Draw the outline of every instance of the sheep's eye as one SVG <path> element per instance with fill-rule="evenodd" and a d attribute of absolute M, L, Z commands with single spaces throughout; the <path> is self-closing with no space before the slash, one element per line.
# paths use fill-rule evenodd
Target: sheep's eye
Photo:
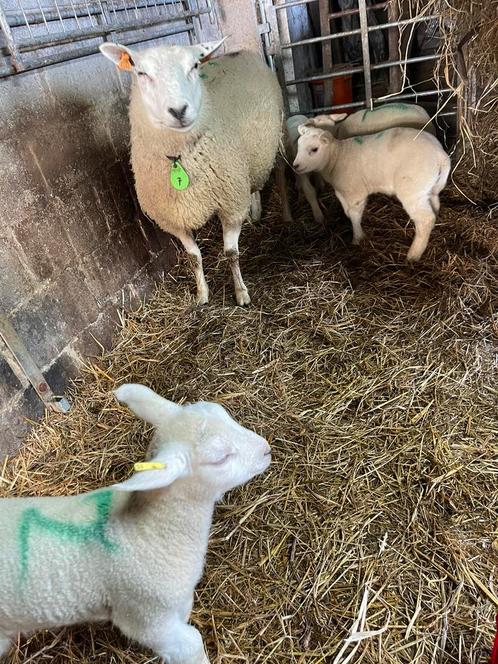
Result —
<path fill-rule="evenodd" d="M 137 71 L 137 75 L 141 77 L 148 77 L 148 74 L 142 71 Z"/>
<path fill-rule="evenodd" d="M 318 147 L 313 147 L 315 148 L 311 148 L 311 152 L 314 153 L 316 153 L 318 151 Z"/>
<path fill-rule="evenodd" d="M 191 70 L 192 71 L 197 70 L 199 66 L 199 62 L 196 62 L 193 66 Z"/>
<path fill-rule="evenodd" d="M 210 462 L 209 465 L 218 466 L 220 466 L 227 462 L 233 455 L 232 454 L 228 454 L 216 461 Z"/>

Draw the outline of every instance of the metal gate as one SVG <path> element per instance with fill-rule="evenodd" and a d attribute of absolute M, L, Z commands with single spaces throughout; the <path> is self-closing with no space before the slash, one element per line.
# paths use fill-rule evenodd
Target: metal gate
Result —
<path fill-rule="evenodd" d="M 439 77 L 432 77 L 434 61 L 440 61 L 442 56 L 438 52 L 439 16 L 422 13 L 405 17 L 400 11 L 397 0 L 378 2 L 373 0 L 270 0 L 258 0 L 262 20 L 269 28 L 263 33 L 266 47 L 282 84 L 288 113 L 314 114 L 326 111 L 372 108 L 377 104 L 388 101 L 409 100 L 429 107 L 431 114 L 441 118 L 456 115 L 453 100 L 453 90 Z M 411 56 L 409 52 L 419 25 L 423 25 L 428 40 L 433 42 L 431 52 Z M 411 81 L 408 75 L 409 68 L 422 63 L 430 63 L 431 80 L 422 81 L 422 85 Z M 349 99 L 337 99 L 339 87 L 335 82 L 350 83 L 352 79 L 356 84 Z M 379 74 L 384 74 L 384 87 L 378 84 Z M 409 2 L 404 2 L 405 13 L 409 13 Z M 382 40 L 385 47 L 378 48 Z M 315 94 L 318 87 L 321 95 Z"/>
<path fill-rule="evenodd" d="M 103 37 L 127 44 L 132 44 L 175 35 L 188 35 L 191 42 L 201 41 L 205 34 L 212 34 L 213 30 L 218 34 L 216 13 L 211 0 L 0 0 L 1 52 L 3 56 L 0 60 L 0 78 L 24 71 L 35 69 L 97 53 Z"/>

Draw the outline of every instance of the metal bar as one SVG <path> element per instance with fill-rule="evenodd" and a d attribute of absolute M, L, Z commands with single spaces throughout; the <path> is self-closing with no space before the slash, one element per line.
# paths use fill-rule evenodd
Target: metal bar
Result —
<path fill-rule="evenodd" d="M 55 55 L 37 59 L 36 61 L 25 63 L 22 71 L 33 71 L 50 65 L 62 63 L 97 54 L 99 51 L 97 46 L 84 47 L 67 52 Z M 183 26 L 175 31 L 156 31 L 152 34 L 148 34 L 145 36 L 135 36 L 131 39 L 121 40 L 122 45 L 132 45 L 178 34 L 182 34 L 193 30 L 193 26 Z M 0 78 L 5 78 L 16 74 L 17 72 L 12 68 L 4 68 L 0 70 Z"/>
<path fill-rule="evenodd" d="M 450 92 L 454 92 L 452 88 L 443 88 L 443 89 L 402 94 L 386 98 L 384 97 L 376 98 L 372 99 L 372 103 L 374 104 L 378 102 L 389 102 L 403 99 L 423 97 L 437 95 L 441 95 Z M 365 101 L 360 102 L 354 102 L 347 104 L 336 105 L 325 107 L 320 107 L 314 108 L 308 111 L 303 111 L 303 114 L 309 115 L 342 108 L 365 107 Z"/>
<path fill-rule="evenodd" d="M 22 341 L 11 324 L 6 315 L 0 315 L 0 336 L 15 360 L 20 369 L 34 389 L 39 397 L 44 403 L 46 407 L 57 412 L 68 412 L 70 409 L 70 405 L 66 398 L 57 399 L 47 382 Z"/>
<path fill-rule="evenodd" d="M 392 26 L 388 31 L 388 38 L 389 60 L 396 58 L 396 56 L 400 57 L 401 55 L 399 48 L 400 31 L 397 23 L 399 20 L 399 7 L 397 2 L 390 2 L 388 5 L 388 22 L 392 24 Z M 401 69 L 396 68 L 389 71 L 389 90 L 391 94 L 397 91 L 401 88 Z"/>
<path fill-rule="evenodd" d="M 8 23 L 11 28 L 20 27 L 39 24 L 44 22 L 41 12 L 34 9 L 26 10 L 26 17 L 22 14 L 11 11 L 6 12 Z M 60 7 L 59 11 L 55 10 L 45 10 L 45 18 L 47 22 L 57 21 L 70 18 L 74 19 L 74 13 L 72 9 Z M 88 17 L 88 12 L 92 15 L 98 15 L 102 13 L 101 3 L 99 0 L 94 7 L 88 7 L 79 3 L 74 4 L 78 18 Z M 156 0 L 140 0 L 137 5 L 138 9 L 144 9 L 158 6 Z M 113 8 L 114 13 L 126 11 L 124 7 Z M 201 13 L 205 13 L 209 11 L 208 9 Z"/>
<path fill-rule="evenodd" d="M 292 7 L 301 5 L 305 4 L 309 4 L 313 2 L 316 2 L 318 0 L 293 0 L 292 2 L 286 3 L 285 2 L 285 0 L 284 1 L 285 4 L 276 5 L 274 5 L 274 9 L 277 10 L 285 9 L 289 7 Z"/>
<path fill-rule="evenodd" d="M 287 81 L 286 82 L 287 86 L 330 78 L 339 77 L 343 75 L 347 75 L 359 73 L 363 72 L 363 67 L 360 66 L 347 69 L 343 69 L 327 74 L 320 74 Z M 382 69 L 389 68 L 406 64 L 416 63 L 425 61 L 436 60 L 440 58 L 440 54 L 430 54 L 432 55 L 418 56 L 402 60 L 388 61 L 370 66 L 371 71 Z"/>
<path fill-rule="evenodd" d="M 360 25 L 361 34 L 362 54 L 364 79 L 365 99 L 367 106 L 371 106 L 372 95 L 371 70 L 369 46 L 368 21 L 366 7 L 366 0 L 358 0 Z"/>
<path fill-rule="evenodd" d="M 25 52 L 47 47 L 60 45 L 107 35 L 113 32 L 119 32 L 142 29 L 162 24 L 175 22 L 189 17 L 190 12 L 181 16 L 173 17 L 160 16 L 142 20 L 117 23 L 110 25 L 103 25 L 86 29 L 55 33 L 41 37 L 26 38 L 18 41 L 18 48 L 20 52 Z M 183 30 L 180 32 L 187 32 L 187 30 Z M 203 13 L 207 13 L 206 9 Z"/>
<path fill-rule="evenodd" d="M 4 34 L 4 38 L 11 57 L 11 61 L 13 66 L 16 71 L 23 71 L 23 66 L 20 60 L 20 56 L 13 37 L 12 32 L 8 23 L 4 11 L 0 5 L 0 27 Z"/>
<path fill-rule="evenodd" d="M 296 42 L 288 42 L 281 45 L 281 49 L 288 49 L 304 45 L 335 39 L 361 34 L 361 29 L 354 29 L 354 30 L 342 32 L 328 36 L 322 37 L 316 37 L 298 41 Z M 411 24 L 424 21 L 434 20 L 439 18 L 438 14 L 428 16 L 418 16 L 413 18 L 401 20 L 397 22 L 398 26 Z M 387 29 L 393 26 L 393 24 L 388 23 L 368 27 L 368 33 L 377 30 Z"/>
<path fill-rule="evenodd" d="M 322 35 L 331 35 L 329 12 L 329 0 L 319 0 L 320 31 Z M 324 73 L 328 73 L 332 71 L 333 62 L 332 53 L 332 42 L 329 40 L 322 42 L 322 53 L 323 69 Z M 327 78 L 323 83 L 323 103 L 327 103 L 327 100 L 333 101 L 332 96 L 332 82 L 330 78 Z"/>
<path fill-rule="evenodd" d="M 330 19 L 340 18 L 352 15 L 357 15 L 361 11 L 357 8 L 354 8 L 328 14 Z M 367 12 L 378 9 L 383 9 L 390 4 L 388 0 L 383 1 L 385 2 L 380 2 L 376 4 L 372 5 L 368 5 L 366 8 Z"/>

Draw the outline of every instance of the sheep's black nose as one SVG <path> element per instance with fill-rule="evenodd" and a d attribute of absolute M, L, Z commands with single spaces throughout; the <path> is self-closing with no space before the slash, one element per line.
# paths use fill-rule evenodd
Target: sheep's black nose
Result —
<path fill-rule="evenodd" d="M 171 107 L 168 108 L 169 113 L 176 119 L 181 122 L 185 115 L 187 110 L 188 106 L 186 103 L 185 105 L 178 109 L 175 109 Z"/>

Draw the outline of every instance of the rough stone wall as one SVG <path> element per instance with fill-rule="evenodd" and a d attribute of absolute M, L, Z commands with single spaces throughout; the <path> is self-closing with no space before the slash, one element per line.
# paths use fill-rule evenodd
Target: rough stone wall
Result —
<path fill-rule="evenodd" d="M 82 358 L 99 352 L 99 343 L 107 347 L 112 336 L 117 308 L 128 307 L 146 294 L 162 271 L 169 268 L 174 258 L 174 249 L 169 237 L 140 215 L 134 196 L 129 161 L 126 76 L 120 78 L 102 57 L 97 56 L 0 81 L 0 311 L 7 314 L 17 332 L 56 393 L 62 394 L 68 377 L 74 375 Z M 24 378 L 6 358 L 0 346 L 0 454 L 15 450 L 25 433 L 26 417 L 35 419 L 43 413 L 42 403 Z"/>

